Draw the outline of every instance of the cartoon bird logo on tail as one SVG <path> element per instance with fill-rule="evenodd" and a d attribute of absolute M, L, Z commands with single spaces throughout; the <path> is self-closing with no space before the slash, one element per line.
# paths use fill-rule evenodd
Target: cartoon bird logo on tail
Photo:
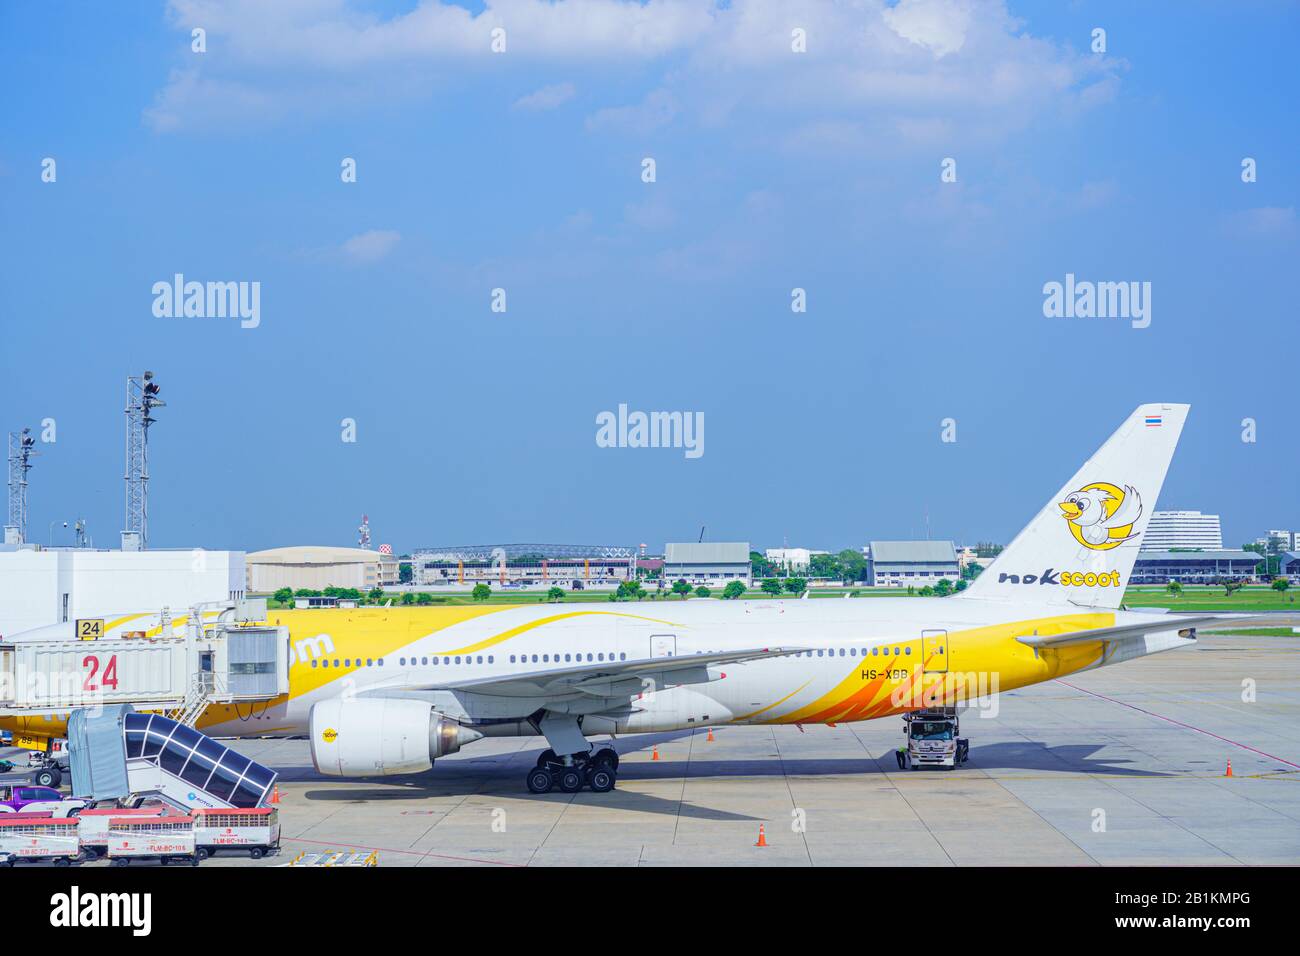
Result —
<path fill-rule="evenodd" d="M 1079 543 L 1092 550 L 1108 550 L 1134 537 L 1133 528 L 1142 513 L 1143 507 L 1139 493 L 1130 485 L 1121 487 L 1105 482 L 1096 482 L 1084 486 L 1071 494 L 1059 505 L 1070 531 Z"/>

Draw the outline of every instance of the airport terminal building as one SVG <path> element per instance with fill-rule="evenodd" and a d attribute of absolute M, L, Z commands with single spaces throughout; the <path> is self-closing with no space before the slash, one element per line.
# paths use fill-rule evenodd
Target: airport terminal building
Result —
<path fill-rule="evenodd" d="M 392 555 L 360 548 L 319 546 L 292 546 L 249 553 L 246 558 L 249 593 L 272 593 L 282 588 L 320 590 L 326 587 L 352 588 L 367 591 L 376 587 L 395 586 L 399 581 L 399 562 Z"/>
<path fill-rule="evenodd" d="M 731 581 L 740 581 L 748 587 L 752 584 L 752 569 L 749 542 L 704 542 L 700 543 L 666 543 L 663 565 L 663 580 L 668 583 L 684 580 L 691 584 L 725 584 Z"/>
<path fill-rule="evenodd" d="M 1172 549 L 1203 549 L 1218 550 L 1223 548 L 1220 516 L 1190 510 L 1154 511 L 1143 535 L 1141 551 L 1164 551 Z"/>
<path fill-rule="evenodd" d="M 871 541 L 868 546 L 867 581 L 868 585 L 885 587 L 932 586 L 944 578 L 954 583 L 960 579 L 960 563 L 952 541 Z"/>
<path fill-rule="evenodd" d="M 243 600 L 245 592 L 245 556 L 243 552 L 196 549 L 128 551 L 39 547 L 34 545 L 0 546 L 0 636 L 9 636 L 28 629 L 85 618 L 105 618 L 121 613 L 157 612 L 166 607 L 179 616 L 197 604 Z"/>
<path fill-rule="evenodd" d="M 501 544 L 434 547 L 419 549 L 412 553 L 412 583 L 419 588 L 462 588 L 481 583 L 491 586 L 534 588 L 560 587 L 571 590 L 591 588 L 611 589 L 635 576 L 637 554 L 634 548 L 608 545 Z"/>
<path fill-rule="evenodd" d="M 1256 567 L 1264 558 L 1255 552 L 1233 549 L 1140 551 L 1131 576 L 1131 584 L 1166 584 L 1174 581 L 1183 584 L 1211 584 L 1221 580 L 1253 579 Z"/>

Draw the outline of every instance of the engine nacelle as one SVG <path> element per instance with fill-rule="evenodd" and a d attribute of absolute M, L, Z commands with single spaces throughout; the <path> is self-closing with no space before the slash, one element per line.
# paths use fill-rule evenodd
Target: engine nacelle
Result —
<path fill-rule="evenodd" d="M 425 703 L 417 700 L 390 698 L 332 698 L 313 704 L 310 714 L 310 744 L 314 766 L 323 775 L 364 777 L 416 773 L 430 770 L 434 759 L 458 751 L 462 746 L 482 737 L 481 733 L 450 720 Z"/>

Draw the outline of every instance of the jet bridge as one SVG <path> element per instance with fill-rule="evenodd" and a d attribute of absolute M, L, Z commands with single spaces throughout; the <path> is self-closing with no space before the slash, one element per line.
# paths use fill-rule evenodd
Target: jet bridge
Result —
<path fill-rule="evenodd" d="M 188 615 L 173 617 L 168 610 L 102 619 L 83 619 L 26 632 L 0 641 L 0 717 L 48 715 L 126 703 L 138 710 L 157 710 L 191 727 L 210 703 L 265 702 L 289 692 L 289 629 L 267 625 L 265 601 L 242 601 L 215 609 L 193 608 Z"/>

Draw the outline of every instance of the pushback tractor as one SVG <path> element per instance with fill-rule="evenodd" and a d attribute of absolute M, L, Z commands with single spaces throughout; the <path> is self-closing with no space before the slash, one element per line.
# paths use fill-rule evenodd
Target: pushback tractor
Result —
<path fill-rule="evenodd" d="M 899 748 L 896 755 L 899 768 L 916 770 L 928 766 L 935 766 L 950 770 L 969 760 L 969 740 L 960 736 L 959 718 L 956 707 L 942 707 L 903 714 L 906 742 L 906 746 Z"/>

